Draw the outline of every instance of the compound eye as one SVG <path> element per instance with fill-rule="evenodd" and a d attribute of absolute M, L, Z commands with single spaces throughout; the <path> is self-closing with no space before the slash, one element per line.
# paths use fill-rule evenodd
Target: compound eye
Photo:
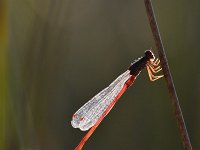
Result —
<path fill-rule="evenodd" d="M 146 50 L 145 52 L 145 56 L 150 60 L 151 59 L 155 60 L 153 59 L 155 58 L 153 52 L 150 50 Z"/>

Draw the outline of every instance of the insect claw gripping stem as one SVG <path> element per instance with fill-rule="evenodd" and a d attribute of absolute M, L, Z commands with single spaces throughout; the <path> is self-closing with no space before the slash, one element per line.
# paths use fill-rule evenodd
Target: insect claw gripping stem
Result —
<path fill-rule="evenodd" d="M 153 63 L 154 66 L 158 66 L 160 62 L 161 61 L 157 58 Z"/>
<path fill-rule="evenodd" d="M 148 76 L 149 74 L 150 81 L 155 81 L 163 77 L 163 75 L 155 76 L 153 75 L 149 67 L 150 66 L 147 66 Z"/>
<path fill-rule="evenodd" d="M 156 68 L 152 67 L 154 66 L 149 65 L 148 66 L 153 73 L 156 73 L 162 70 L 163 69 L 159 66 Z"/>
<path fill-rule="evenodd" d="M 161 68 L 160 66 L 159 66 L 155 68 L 156 67 L 150 64 L 147 64 L 153 68 L 154 71 L 155 69 L 155 71 Z"/>
<path fill-rule="evenodd" d="M 147 69 L 150 80 L 151 81 L 155 81 L 163 77 L 163 75 L 156 76 L 152 73 L 157 73 L 163 69 L 159 66 L 157 65 L 159 65 L 160 61 L 157 57 L 157 59 L 155 61 L 147 63 Z M 158 67 L 155 68 L 155 66 L 158 66 Z"/>

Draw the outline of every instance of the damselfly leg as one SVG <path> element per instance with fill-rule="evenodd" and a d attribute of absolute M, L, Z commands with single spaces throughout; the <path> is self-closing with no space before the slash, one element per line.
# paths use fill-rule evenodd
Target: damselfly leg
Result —
<path fill-rule="evenodd" d="M 152 62 L 152 65 L 157 66 L 159 65 L 160 61 L 158 58 L 156 60 Z"/>
<path fill-rule="evenodd" d="M 160 61 L 158 58 L 152 62 L 150 60 L 147 64 L 147 69 L 150 80 L 151 81 L 155 81 L 163 77 L 165 75 L 157 75 L 157 76 L 153 74 L 160 72 L 162 69 L 159 65 Z"/>

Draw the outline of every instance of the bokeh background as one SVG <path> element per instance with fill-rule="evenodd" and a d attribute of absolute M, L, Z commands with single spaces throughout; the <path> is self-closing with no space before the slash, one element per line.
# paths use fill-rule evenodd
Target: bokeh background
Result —
<path fill-rule="evenodd" d="M 93 96 L 113 81 L 119 75 L 127 69 L 133 60 L 143 55 L 144 50 L 151 48 L 157 53 L 149 25 L 143 1 L 138 0 L 49 0 L 0 0 L 0 7 L 0 132 L 0 150 L 73 150 L 86 133 L 72 127 L 70 123 L 72 114 Z M 123 150 L 179 150 L 183 149 L 168 93 L 164 79 L 154 82 L 150 82 L 145 69 L 137 79 L 133 86 L 122 96 L 120 100 L 100 125 L 86 144 L 84 149 L 91 150 Z M 192 144 L 195 150 L 200 150 L 200 77 L 200 69 L 199 64 L 200 46 L 199 42 L 200 36 L 200 0 L 187 0 L 177 1 L 171 0 L 165 1 L 153 0 L 156 15 L 169 63 Z"/>

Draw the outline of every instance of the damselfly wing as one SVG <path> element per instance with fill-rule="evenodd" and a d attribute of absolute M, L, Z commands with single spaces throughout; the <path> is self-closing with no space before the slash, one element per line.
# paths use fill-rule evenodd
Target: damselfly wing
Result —
<path fill-rule="evenodd" d="M 88 133 L 85 136 L 80 143 L 76 148 L 76 150 L 81 150 L 84 144 L 98 126 L 103 119 L 110 111 L 115 104 L 121 96 L 126 90 L 135 80 L 136 78 L 144 68 L 147 68 L 148 73 L 151 81 L 154 81 L 164 76 L 162 75 L 157 76 L 153 74 L 158 72 L 162 69 L 159 65 L 160 61 L 159 59 L 155 59 L 153 52 L 150 50 L 146 50 L 144 56 L 138 59 L 133 63 L 131 65 L 128 70 L 123 73 L 108 86 L 96 95 L 86 103 L 73 115 L 71 123 L 74 128 L 78 128 L 83 131 L 90 129 Z"/>

